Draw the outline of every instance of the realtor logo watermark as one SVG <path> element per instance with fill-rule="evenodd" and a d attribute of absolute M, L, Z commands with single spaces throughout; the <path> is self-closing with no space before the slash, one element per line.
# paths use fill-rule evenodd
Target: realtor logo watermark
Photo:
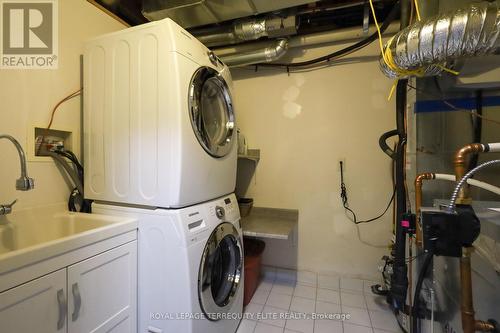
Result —
<path fill-rule="evenodd" d="M 0 0 L 0 16 L 1 22 L 0 27 L 1 31 L 0 68 L 5 69 L 57 69 L 58 63 L 58 31 L 57 0 Z"/>

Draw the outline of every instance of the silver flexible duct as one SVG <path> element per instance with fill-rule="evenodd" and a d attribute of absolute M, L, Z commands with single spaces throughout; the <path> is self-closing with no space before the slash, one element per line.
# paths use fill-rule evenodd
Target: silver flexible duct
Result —
<path fill-rule="evenodd" d="M 296 34 L 296 20 L 295 16 L 290 16 L 286 18 L 282 18 L 278 16 L 267 16 L 269 17 L 238 20 L 229 26 L 194 30 L 190 32 L 201 42 L 208 47 L 212 47 L 235 44 L 255 40 L 267 36 L 271 38 Z"/>
<path fill-rule="evenodd" d="M 500 7 L 498 2 L 489 2 L 485 1 L 473 4 L 466 8 L 462 8 L 450 13 L 446 13 L 427 20 L 420 21 L 407 27 L 394 36 L 384 48 L 390 48 L 395 65 L 401 69 L 406 70 L 421 69 L 424 76 L 438 75 L 452 60 L 464 57 L 477 56 L 494 52 L 500 45 L 499 41 L 500 25 Z M 380 64 L 382 72 L 388 77 L 392 78 L 399 77 L 397 73 L 387 65 L 381 55 Z"/>
<path fill-rule="evenodd" d="M 270 62 L 278 59 L 282 57 L 286 52 L 288 48 L 288 41 L 285 39 L 279 39 L 274 46 L 256 50 L 240 53 L 229 54 L 221 57 L 220 58 L 224 63 L 230 67 L 235 67 L 248 65 L 257 63 L 266 62 Z"/>

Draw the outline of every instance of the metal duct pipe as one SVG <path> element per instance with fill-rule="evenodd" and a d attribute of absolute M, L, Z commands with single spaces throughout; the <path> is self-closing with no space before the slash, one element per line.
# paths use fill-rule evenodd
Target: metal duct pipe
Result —
<path fill-rule="evenodd" d="M 277 16 L 270 16 L 263 18 L 255 18 L 248 20 L 239 20 L 234 22 L 231 26 L 227 26 L 216 28 L 193 30 L 191 32 L 198 40 L 208 47 L 212 47 L 226 45 L 235 44 L 247 41 L 256 40 L 264 36 L 277 37 L 288 35 L 292 35 L 296 33 L 296 16 L 289 16 L 285 18 Z"/>
<path fill-rule="evenodd" d="M 347 42 L 353 40 L 357 40 L 373 33 L 376 29 L 374 25 L 370 25 L 367 35 L 361 27 L 357 27 L 333 30 L 315 33 L 293 36 L 288 39 L 288 48 L 302 48 L 308 46 Z M 216 55 L 220 57 L 233 53 L 250 51 L 252 49 L 268 47 L 272 45 L 273 41 L 267 40 L 250 43 L 219 48 L 213 50 Z M 399 31 L 399 22 L 395 22 L 390 24 L 384 33 L 384 35 L 392 35 Z"/>
<path fill-rule="evenodd" d="M 278 39 L 274 46 L 247 52 L 237 53 L 227 55 L 220 57 L 223 62 L 230 67 L 236 67 L 248 65 L 265 62 L 271 62 L 280 58 L 285 54 L 288 48 L 288 41 L 285 39 Z"/>
<path fill-rule="evenodd" d="M 466 8 L 459 9 L 453 12 L 440 15 L 436 17 L 418 22 L 404 29 L 397 34 L 386 44 L 385 49 L 391 53 L 394 63 L 400 70 L 413 70 L 420 69 L 422 75 L 427 76 L 437 75 L 443 70 L 444 66 L 452 60 L 463 57 L 483 55 L 494 52 L 499 47 L 500 19 L 500 10 L 498 2 L 484 2 L 473 4 Z M 389 67 L 381 55 L 380 66 L 383 73 L 390 78 L 398 77 L 398 73 Z"/>

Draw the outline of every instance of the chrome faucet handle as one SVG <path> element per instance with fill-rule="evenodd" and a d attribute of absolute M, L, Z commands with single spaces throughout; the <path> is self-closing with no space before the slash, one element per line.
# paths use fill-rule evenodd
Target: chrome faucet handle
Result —
<path fill-rule="evenodd" d="M 34 179 L 29 177 L 22 177 L 16 180 L 16 189 L 22 191 L 26 191 L 30 190 L 34 188 Z"/>
<path fill-rule="evenodd" d="M 6 215 L 11 213 L 12 211 L 12 206 L 17 203 L 17 199 L 10 204 L 4 205 L 0 205 L 0 215 Z"/>

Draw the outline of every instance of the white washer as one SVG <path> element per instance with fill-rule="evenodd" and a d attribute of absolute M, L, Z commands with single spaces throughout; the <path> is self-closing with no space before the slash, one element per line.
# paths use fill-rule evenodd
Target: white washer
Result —
<path fill-rule="evenodd" d="M 87 198 L 101 201 L 169 208 L 184 207 L 216 198 L 233 192 L 235 188 L 237 155 L 235 121 L 231 96 L 232 82 L 228 68 L 201 43 L 169 18 L 105 35 L 89 41 L 85 44 L 84 57 L 84 130 L 85 194 Z"/>
<path fill-rule="evenodd" d="M 121 216 L 133 216 L 139 220 L 139 270 L 138 283 L 139 287 L 138 306 L 139 333 L 179 332 L 186 333 L 235 333 L 239 324 L 243 307 L 243 249 L 239 210 L 234 193 L 216 200 L 182 209 L 144 209 L 98 204 L 93 205 L 94 212 Z"/>

